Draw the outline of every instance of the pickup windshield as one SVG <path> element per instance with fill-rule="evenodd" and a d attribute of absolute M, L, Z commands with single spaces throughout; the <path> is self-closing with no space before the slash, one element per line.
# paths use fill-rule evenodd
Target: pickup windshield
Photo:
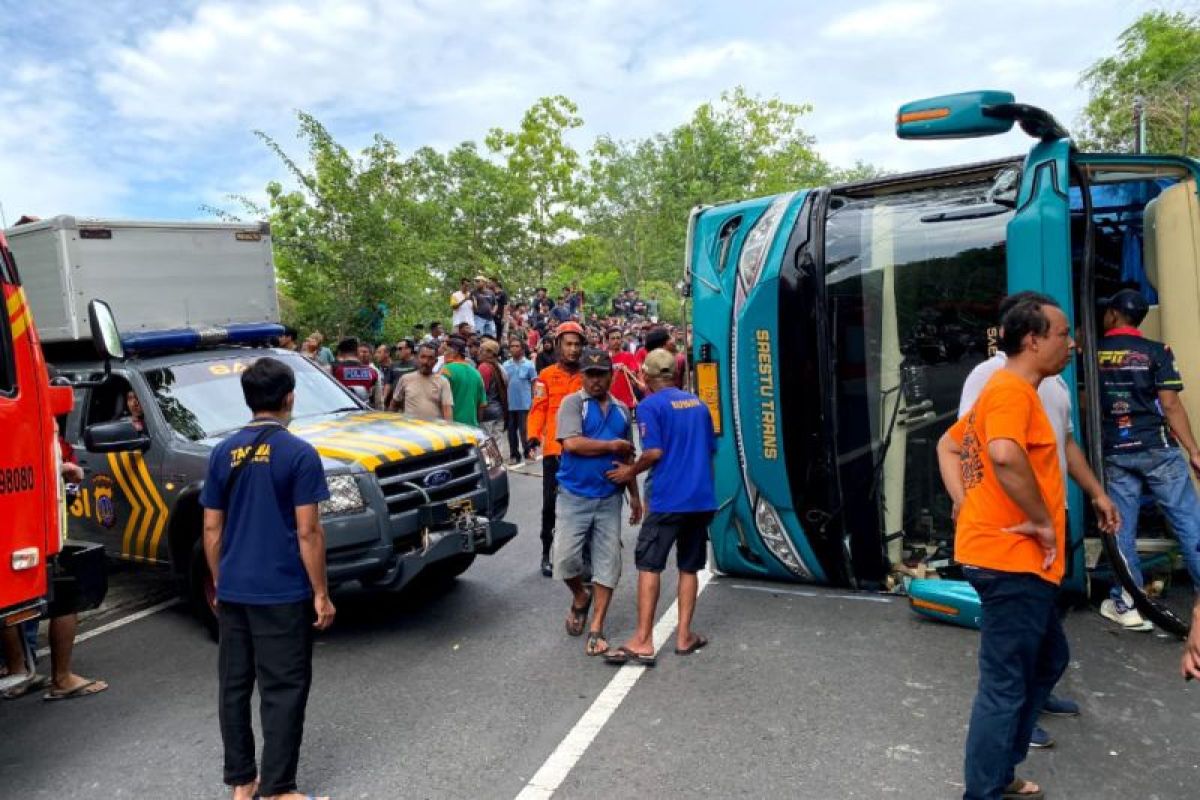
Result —
<path fill-rule="evenodd" d="M 240 376 L 256 358 L 250 354 L 143 370 L 143 374 L 165 419 L 180 434 L 193 441 L 219 435 L 245 424 L 251 415 L 243 397 Z M 303 357 L 272 352 L 272 356 L 288 364 L 296 374 L 294 418 L 332 413 L 361 407 L 334 379 Z"/>

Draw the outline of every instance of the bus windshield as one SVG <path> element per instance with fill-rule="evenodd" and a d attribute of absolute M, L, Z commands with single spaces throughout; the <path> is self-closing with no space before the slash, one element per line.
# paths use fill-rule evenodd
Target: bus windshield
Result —
<path fill-rule="evenodd" d="M 240 376 L 257 356 L 245 355 L 143 370 L 143 374 L 165 419 L 181 435 L 194 441 L 219 435 L 245 424 L 251 416 L 241 390 Z M 359 404 L 332 378 L 303 357 L 271 351 L 270 355 L 287 363 L 294 371 L 296 380 L 294 418 L 325 414 L 361 408 Z"/>
<path fill-rule="evenodd" d="M 953 176 L 945 185 L 923 184 L 874 196 L 833 196 L 826 224 L 825 276 L 828 318 L 835 356 L 833 382 L 838 412 L 836 446 L 846 530 L 853 537 L 887 537 L 888 560 L 894 565 L 927 560 L 953 537 L 950 503 L 937 478 L 936 442 L 957 416 L 961 386 L 971 369 L 994 353 L 997 302 L 1006 294 L 1005 233 L 1012 211 L 1008 204 L 996 204 L 995 186 L 1011 182 L 1011 164 L 983 174 Z"/>

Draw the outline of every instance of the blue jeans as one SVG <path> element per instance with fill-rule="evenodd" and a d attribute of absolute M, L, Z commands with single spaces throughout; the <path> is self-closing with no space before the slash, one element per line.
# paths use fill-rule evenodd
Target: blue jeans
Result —
<path fill-rule="evenodd" d="M 1128 563 L 1133 577 L 1139 589 L 1144 585 L 1136 545 L 1137 523 L 1141 497 L 1146 489 L 1150 492 L 1173 528 L 1194 586 L 1200 589 L 1200 500 L 1191 482 L 1189 462 L 1178 447 L 1151 449 L 1139 452 L 1105 456 L 1106 489 L 1121 515 L 1122 521 L 1117 537 L 1118 547 Z M 1114 599 L 1120 599 L 1121 587 L 1116 583 L 1110 593 Z"/>
<path fill-rule="evenodd" d="M 484 318 L 477 315 L 474 318 L 474 332 L 480 336 L 487 336 L 495 338 L 497 334 L 496 324 L 494 318 Z"/>
<path fill-rule="evenodd" d="M 979 648 L 979 681 L 966 741 L 964 774 L 966 787 L 963 800 L 995 800 L 1013 780 L 1016 765 L 1024 761 L 1039 712 L 1069 663 L 1069 649 L 1055 605 L 1057 587 L 1037 576 L 969 567 L 965 571 L 968 580 L 980 596 L 982 611 Z"/>

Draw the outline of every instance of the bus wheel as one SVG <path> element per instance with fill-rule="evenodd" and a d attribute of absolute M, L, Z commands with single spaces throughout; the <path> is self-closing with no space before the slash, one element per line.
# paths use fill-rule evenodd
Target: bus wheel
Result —
<path fill-rule="evenodd" d="M 202 540 L 197 540 L 193 546 L 189 562 L 188 579 L 188 600 L 194 614 L 202 623 L 214 641 L 218 639 L 218 628 L 217 619 L 211 603 L 215 597 L 215 586 L 207 562 Z"/>

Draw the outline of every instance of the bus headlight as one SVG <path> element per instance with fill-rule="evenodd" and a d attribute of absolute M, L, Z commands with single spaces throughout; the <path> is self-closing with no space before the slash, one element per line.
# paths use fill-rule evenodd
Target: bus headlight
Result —
<path fill-rule="evenodd" d="M 788 537 L 783 523 L 776 509 L 760 496 L 755 503 L 755 522 L 760 538 L 775 557 L 792 573 L 803 579 L 811 580 L 812 576 L 811 572 L 796 552 Z"/>
<path fill-rule="evenodd" d="M 777 232 L 783 215 L 788 205 L 795 196 L 794 192 L 778 196 L 771 202 L 766 211 L 755 223 L 746 236 L 738 262 L 737 277 L 743 296 L 748 294 L 758 280 L 766 261 L 769 250 Z"/>
<path fill-rule="evenodd" d="M 366 506 L 362 493 L 357 481 L 353 475 L 334 475 L 325 477 L 330 497 L 319 503 L 319 510 L 322 515 L 328 515 L 357 513 L 365 510 Z"/>

